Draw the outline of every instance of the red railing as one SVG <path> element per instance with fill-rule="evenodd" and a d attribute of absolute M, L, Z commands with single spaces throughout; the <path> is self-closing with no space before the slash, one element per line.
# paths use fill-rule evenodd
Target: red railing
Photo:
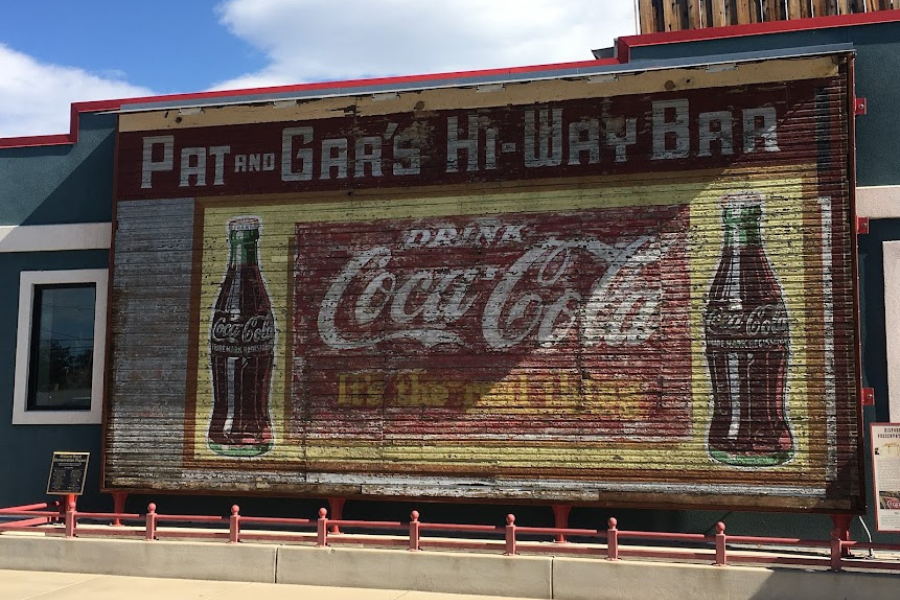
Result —
<path fill-rule="evenodd" d="M 426 549 L 495 550 L 511 557 L 521 553 L 592 556 L 609 560 L 636 558 L 701 561 L 724 567 L 732 563 L 821 567 L 836 571 L 852 568 L 900 571 L 900 555 L 890 558 L 858 560 L 850 556 L 850 549 L 900 553 L 900 544 L 866 543 L 840 539 L 840 532 L 835 530 L 830 540 L 733 535 L 726 535 L 724 522 L 716 523 L 716 534 L 663 533 L 619 530 L 616 518 L 609 518 L 606 529 L 586 529 L 518 526 L 513 514 L 507 515 L 505 526 L 421 522 L 419 511 L 412 511 L 409 522 L 328 519 L 326 508 L 321 508 L 317 519 L 242 516 L 237 505 L 232 506 L 230 516 L 168 515 L 156 513 L 156 504 L 150 503 L 146 514 L 90 512 L 77 511 L 74 502 L 69 501 L 61 516 L 58 502 L 37 504 L 0 509 L 0 515 L 22 517 L 19 521 L 0 524 L 0 533 L 63 521 L 66 538 L 80 535 L 137 537 L 152 541 L 162 538 L 225 540 L 230 543 L 249 541 L 266 541 L 310 543 L 322 547 L 338 544 L 406 547 L 410 552 Z M 106 522 L 113 527 L 79 523 L 79 519 Z M 350 535 L 339 533 L 340 527 L 368 532 Z M 244 531 L 245 527 L 253 525 L 278 529 Z M 559 542 L 567 537 L 579 538 L 579 542 L 547 543 L 550 539 Z M 46 530 L 47 535 L 59 535 L 59 527 Z M 653 545 L 622 544 L 625 540 Z M 135 524 L 129 527 L 116 527 L 123 522 Z M 455 538 L 451 534 L 480 537 Z M 521 540 L 522 535 L 538 540 Z"/>
<path fill-rule="evenodd" d="M 48 503 L 37 503 L 0 509 L 0 516 L 20 516 L 25 518 L 14 521 L 4 522 L 0 522 L 0 533 L 7 531 L 27 528 L 39 525 L 45 525 L 59 519 L 62 515 L 60 502 L 55 501 Z"/>

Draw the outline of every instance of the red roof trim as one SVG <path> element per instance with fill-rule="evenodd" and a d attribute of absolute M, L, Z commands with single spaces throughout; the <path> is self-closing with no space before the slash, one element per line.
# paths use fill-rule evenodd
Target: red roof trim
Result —
<path fill-rule="evenodd" d="M 77 143 L 79 118 L 82 113 L 109 111 L 117 110 L 130 104 L 171 101 L 183 101 L 244 96 L 265 93 L 273 94 L 278 93 L 308 91 L 325 91 L 333 89 L 393 84 L 408 84 L 432 81 L 437 82 L 469 77 L 487 77 L 497 75 L 532 73 L 556 70 L 619 64 L 618 59 L 601 59 L 561 63 L 481 70 L 347 80 L 257 88 L 167 95 L 73 103 L 71 107 L 70 132 L 66 134 L 4 138 L 0 138 L 0 148 L 31 147 L 72 144 Z"/>
<path fill-rule="evenodd" d="M 68 134 L 62 134 L 0 138 L 0 148 L 27 147 L 33 147 L 72 144 L 77 143 L 79 119 L 81 113 L 106 111 L 119 109 L 122 100 L 105 100 L 101 101 L 77 102 L 71 104 L 70 115 L 70 130 Z"/>
<path fill-rule="evenodd" d="M 337 81 L 235 90 L 179 94 L 112 100 L 72 103 L 71 108 L 70 132 L 66 134 L 4 138 L 0 138 L 0 148 L 29 147 L 69 144 L 77 143 L 79 116 L 83 113 L 117 110 L 127 104 L 224 98 L 264 93 L 278 93 L 320 90 L 390 84 L 406 84 L 430 81 L 437 82 L 467 77 L 530 73 L 553 70 L 630 63 L 631 48 L 645 46 L 731 38 L 738 37 L 900 21 L 900 9 L 891 10 L 742 25 L 734 25 L 715 28 L 657 33 L 622 37 L 616 40 L 616 58 L 507 68 Z"/>

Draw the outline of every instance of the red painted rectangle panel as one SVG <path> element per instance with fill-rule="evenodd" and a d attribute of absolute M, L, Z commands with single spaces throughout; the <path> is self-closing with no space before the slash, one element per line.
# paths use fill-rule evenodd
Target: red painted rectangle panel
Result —
<path fill-rule="evenodd" d="M 683 437 L 690 432 L 690 351 L 686 253 L 687 206 L 652 206 L 639 211 L 625 209 L 394 221 L 386 223 L 297 224 L 294 360 L 303 366 L 294 372 L 293 396 L 308 399 L 302 406 L 305 437 L 367 439 L 366 418 L 376 415 L 385 422 L 382 434 L 396 441 L 456 437 L 462 440 L 523 435 L 549 442 L 574 435 L 581 439 L 669 439 Z M 631 418 L 599 409 L 611 393 L 632 397 Z M 507 381 L 515 381 L 506 412 L 491 402 L 491 392 Z M 541 422 L 535 423 L 534 411 L 542 412 Z"/>
<path fill-rule="evenodd" d="M 794 159 L 810 158 L 815 147 L 812 120 L 787 118 L 792 106 L 814 92 L 814 82 L 796 82 L 789 95 L 783 85 L 757 84 L 721 95 L 700 93 L 691 90 L 560 101 L 526 106 L 429 111 L 367 116 L 341 116 L 307 121 L 244 124 L 147 132 L 123 132 L 119 137 L 118 200 L 349 189 L 541 179 L 578 176 L 648 173 L 722 168 L 739 162 L 746 165 L 764 165 L 776 149 L 791 153 Z M 771 133 L 778 128 L 777 143 Z"/>

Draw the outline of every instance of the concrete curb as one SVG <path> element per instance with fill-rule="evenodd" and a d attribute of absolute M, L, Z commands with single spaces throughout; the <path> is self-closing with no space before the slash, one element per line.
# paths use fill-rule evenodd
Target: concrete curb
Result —
<path fill-rule="evenodd" d="M 835 573 L 797 568 L 717 567 L 711 565 L 538 556 L 507 557 L 494 554 L 462 553 L 338 547 L 324 548 L 291 545 L 107 539 L 45 537 L 33 535 L 0 535 L 0 569 L 240 582 L 301 584 L 305 585 L 566 600 L 620 600 L 628 598 L 671 600 L 752 600 L 785 598 L 789 600 L 842 600 L 862 598 L 869 600 L 897 600 L 900 578 L 896 573 Z"/>
<path fill-rule="evenodd" d="M 137 540 L 77 539 L 43 537 L 12 537 L 0 536 L 0 568 L 16 570 L 38 570 L 165 578 L 274 583 L 277 547 L 245 544 L 238 545 L 166 541 L 148 542 Z"/>
<path fill-rule="evenodd" d="M 277 583 L 281 583 L 413 590 L 417 591 L 552 599 L 552 557 L 509 557 L 496 555 L 422 551 L 418 552 L 349 548 L 331 548 L 327 549 L 283 546 L 278 551 Z"/>
<path fill-rule="evenodd" d="M 656 600 L 720 600 L 724 598 L 731 600 L 787 599 L 792 600 L 847 600 L 861 598 L 868 600 L 896 600 L 900 591 L 900 578 L 896 574 L 868 573 L 833 573 L 828 571 L 787 568 L 774 569 L 738 566 L 719 567 L 711 565 L 609 561 L 556 557 L 553 564 L 553 598 L 560 600 L 620 600 L 624 598 L 652 598 Z"/>

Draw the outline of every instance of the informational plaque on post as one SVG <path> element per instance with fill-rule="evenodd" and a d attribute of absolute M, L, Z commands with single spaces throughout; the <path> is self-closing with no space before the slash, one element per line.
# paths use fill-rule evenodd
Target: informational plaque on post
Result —
<path fill-rule="evenodd" d="M 83 494 L 90 453 L 86 452 L 62 452 L 58 451 L 53 454 L 47 488 L 47 495 L 79 495 Z"/>
<path fill-rule="evenodd" d="M 876 515 L 877 529 L 882 532 L 900 532 L 900 423 L 882 423 L 871 425 L 871 436 L 876 505 Z"/>

